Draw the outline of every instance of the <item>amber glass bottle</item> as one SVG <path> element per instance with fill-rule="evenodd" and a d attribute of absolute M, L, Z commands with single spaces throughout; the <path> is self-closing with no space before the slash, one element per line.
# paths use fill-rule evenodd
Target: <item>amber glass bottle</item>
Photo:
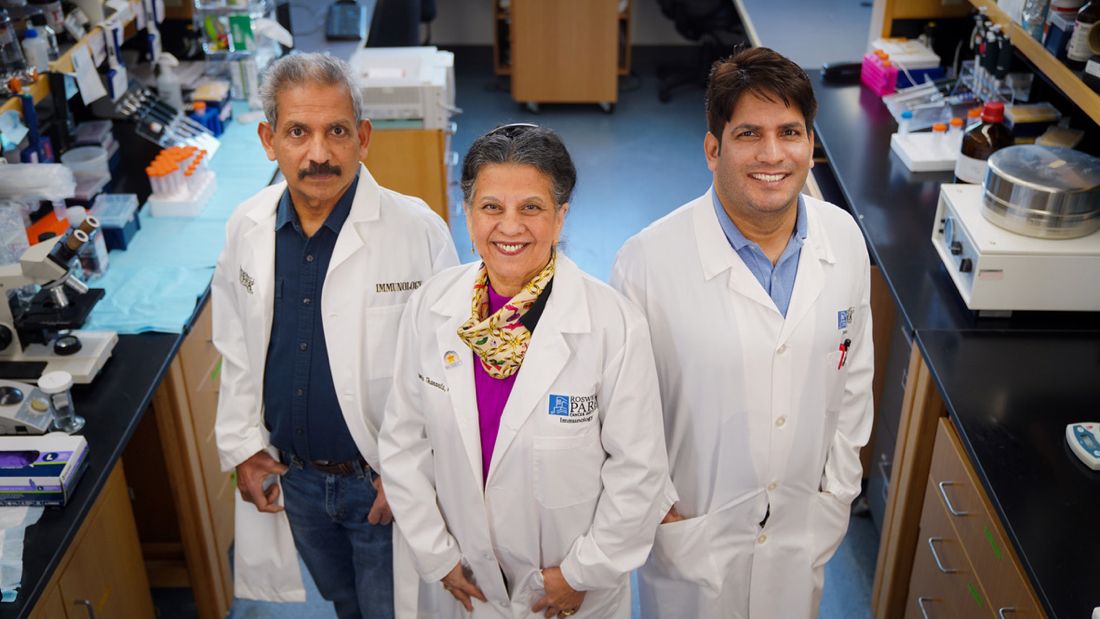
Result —
<path fill-rule="evenodd" d="M 1013 144 L 1014 140 L 1012 133 L 1003 123 L 1004 117 L 1004 104 L 1000 102 L 987 102 L 982 110 L 981 123 L 972 127 L 964 134 L 959 155 L 956 162 L 955 177 L 961 182 L 981 184 L 984 180 L 988 158 L 993 152 Z"/>

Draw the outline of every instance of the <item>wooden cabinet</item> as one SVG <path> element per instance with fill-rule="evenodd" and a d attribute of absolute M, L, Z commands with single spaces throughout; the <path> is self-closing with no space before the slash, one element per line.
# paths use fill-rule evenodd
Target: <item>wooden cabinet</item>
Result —
<path fill-rule="evenodd" d="M 85 619 L 122 617 L 137 619 L 152 619 L 155 615 L 138 539 L 123 468 L 120 461 L 111 473 L 104 487 L 50 581 L 30 615 L 34 619 Z"/>
<path fill-rule="evenodd" d="M 993 618 L 986 594 L 979 581 L 959 537 L 951 525 L 948 512 L 934 496 L 936 489 L 930 479 L 926 487 L 925 500 L 920 522 L 917 548 L 910 580 L 905 615 L 907 619 L 946 617 Z"/>
<path fill-rule="evenodd" d="M 995 613 L 1010 614 L 1014 617 L 1041 617 L 1040 607 L 991 504 L 986 497 L 975 472 L 968 462 L 957 434 L 946 418 L 939 420 L 925 504 L 933 503 L 942 509 L 954 535 L 965 552 L 987 596 L 989 606 Z"/>
<path fill-rule="evenodd" d="M 449 134 L 442 129 L 388 129 L 376 127 L 372 133 L 367 157 L 363 162 L 377 182 L 384 187 L 405 194 L 421 198 L 445 221 L 449 220 L 449 207 L 448 190 L 450 161 Z"/>
<path fill-rule="evenodd" d="M 225 617 L 232 603 L 233 593 L 229 551 L 234 535 L 234 483 L 230 472 L 221 472 L 214 432 L 220 377 L 220 358 L 212 342 L 211 304 L 207 303 L 197 318 L 154 396 L 152 411 L 142 422 L 127 448 L 125 459 L 130 469 L 144 556 L 149 577 L 154 586 L 191 587 L 199 617 L 212 619 Z"/>
<path fill-rule="evenodd" d="M 190 586 L 193 590 L 199 616 L 205 618 L 225 617 L 232 603 L 233 592 L 228 550 L 233 538 L 233 484 L 230 473 L 220 471 L 214 434 L 218 387 L 220 383 L 220 359 L 212 341 L 211 303 L 207 303 L 183 343 L 154 399 L 153 405 L 162 450 L 179 523 L 179 532 Z"/>
<path fill-rule="evenodd" d="M 497 0 L 493 0 L 494 64 L 497 74 L 512 75 L 512 96 L 516 101 L 526 103 L 597 103 L 609 105 L 617 101 L 617 76 L 630 74 L 630 3 L 621 11 L 619 0 L 511 0 L 508 9 L 501 9 Z"/>
<path fill-rule="evenodd" d="M 877 619 L 957 617 L 1016 617 L 1041 618 L 1045 616 L 1017 557 L 949 419 L 918 348 L 914 347 L 911 360 L 889 497 L 872 594 L 872 611 Z"/>

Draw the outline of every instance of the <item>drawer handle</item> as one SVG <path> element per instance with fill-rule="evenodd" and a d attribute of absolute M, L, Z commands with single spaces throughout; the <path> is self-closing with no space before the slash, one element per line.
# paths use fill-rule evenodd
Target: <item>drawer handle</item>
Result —
<path fill-rule="evenodd" d="M 953 515 L 957 517 L 967 516 L 971 514 L 971 512 L 957 510 L 954 507 L 946 492 L 946 486 L 955 485 L 961 485 L 956 482 L 944 481 L 937 484 L 942 497 L 949 512 Z"/>
<path fill-rule="evenodd" d="M 937 567 L 942 573 L 947 574 L 956 573 L 960 571 L 956 569 L 949 569 L 944 566 L 936 550 L 934 543 L 944 541 L 944 538 L 934 537 L 930 537 L 927 541 Z"/>
<path fill-rule="evenodd" d="M 1018 612 L 1016 608 L 1012 607 L 1004 607 L 999 609 L 998 610 L 998 617 L 1001 619 L 1005 619 L 1007 613 L 1011 613 L 1015 614 Z"/>
<path fill-rule="evenodd" d="M 74 605 L 82 606 L 86 609 L 89 619 L 96 619 L 96 616 L 93 603 L 89 600 L 85 599 L 79 599 L 73 602 Z"/>
<path fill-rule="evenodd" d="M 886 502 L 889 489 L 889 482 L 890 476 L 886 471 L 886 467 L 889 463 L 884 454 L 882 455 L 879 462 L 877 464 L 878 470 L 884 481 L 881 492 L 882 498 Z"/>
<path fill-rule="evenodd" d="M 929 619 L 924 603 L 927 602 L 938 601 L 937 598 L 922 597 L 918 597 L 917 600 L 918 607 L 922 615 L 923 619 Z"/>

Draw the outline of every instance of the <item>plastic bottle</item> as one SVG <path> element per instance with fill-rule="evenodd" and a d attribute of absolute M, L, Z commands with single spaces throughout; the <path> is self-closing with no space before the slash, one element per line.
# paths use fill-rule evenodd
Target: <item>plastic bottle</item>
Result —
<path fill-rule="evenodd" d="M 46 41 L 48 49 L 48 59 L 55 62 L 60 56 L 60 51 L 58 42 L 57 33 L 48 23 L 46 15 L 40 13 L 32 16 L 31 21 L 35 28 L 39 32 L 39 36 Z"/>
<path fill-rule="evenodd" d="M 1090 37 L 1100 19 L 1100 2 L 1093 1 L 1084 5 L 1077 14 L 1074 29 L 1067 47 L 1067 65 L 1077 68 L 1083 68 L 1086 62 L 1092 57 L 1093 53 L 1090 48 Z"/>
<path fill-rule="evenodd" d="M 38 31 L 33 27 L 28 27 L 25 32 L 22 47 L 28 65 L 35 68 L 40 74 L 48 71 L 49 55 L 48 44 L 44 37 L 40 37 Z"/>
<path fill-rule="evenodd" d="M 23 53 L 16 35 L 14 25 L 6 9 L 0 8 L 0 73 L 13 73 L 25 71 L 27 66 Z"/>
<path fill-rule="evenodd" d="M 157 90 L 160 99 L 179 111 L 184 111 L 181 82 L 173 69 L 179 66 L 179 62 L 172 54 L 165 52 L 160 55 L 157 64 L 158 73 L 157 80 Z"/>
<path fill-rule="evenodd" d="M 934 123 L 932 127 L 932 150 L 939 155 L 948 151 L 947 138 L 947 124 L 940 122 L 942 123 Z"/>
<path fill-rule="evenodd" d="M 1050 3 L 1050 0 L 1026 0 L 1022 10 L 1021 23 L 1022 28 L 1036 41 L 1042 42 L 1043 38 L 1043 32 Z"/>
<path fill-rule="evenodd" d="M 967 118 L 965 124 L 965 130 L 969 131 L 972 128 L 980 124 L 981 122 L 982 107 L 976 107 L 968 110 L 967 113 Z"/>
<path fill-rule="evenodd" d="M 959 155 L 956 161 L 955 176 L 961 182 L 980 184 L 984 182 L 988 158 L 995 151 L 1013 144 L 1014 140 L 1011 132 L 1004 125 L 1004 104 L 1000 102 L 987 102 L 982 110 L 981 123 L 971 128 L 964 134 Z"/>
<path fill-rule="evenodd" d="M 950 119 L 947 137 L 947 142 L 951 151 L 955 153 L 959 152 L 964 131 L 963 123 L 963 119 L 959 117 L 954 117 Z"/>
<path fill-rule="evenodd" d="M 900 135 L 907 135 L 910 131 L 910 127 L 912 122 L 913 114 L 912 110 L 903 110 L 900 115 L 898 133 Z"/>

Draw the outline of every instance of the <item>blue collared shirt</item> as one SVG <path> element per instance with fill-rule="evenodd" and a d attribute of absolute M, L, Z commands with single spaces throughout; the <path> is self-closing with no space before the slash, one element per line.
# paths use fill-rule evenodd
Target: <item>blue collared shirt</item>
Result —
<path fill-rule="evenodd" d="M 283 193 L 277 209 L 275 252 L 275 296 L 271 336 L 267 354 L 263 393 L 266 425 L 273 445 L 306 461 L 341 462 L 360 458 L 360 454 L 343 417 L 333 381 L 322 322 L 321 295 L 325 278 L 338 235 L 350 212 L 358 181 L 356 177 L 318 230 L 310 238 L 305 236 L 288 191 Z"/>
<path fill-rule="evenodd" d="M 774 302 L 780 313 L 785 317 L 789 306 L 795 282 L 802 247 L 807 234 L 806 211 L 803 197 L 799 195 L 798 200 L 795 227 L 791 237 L 782 254 L 774 265 L 758 244 L 746 238 L 736 226 L 724 209 L 716 193 L 712 188 L 712 200 L 720 225 L 729 243 Z"/>

